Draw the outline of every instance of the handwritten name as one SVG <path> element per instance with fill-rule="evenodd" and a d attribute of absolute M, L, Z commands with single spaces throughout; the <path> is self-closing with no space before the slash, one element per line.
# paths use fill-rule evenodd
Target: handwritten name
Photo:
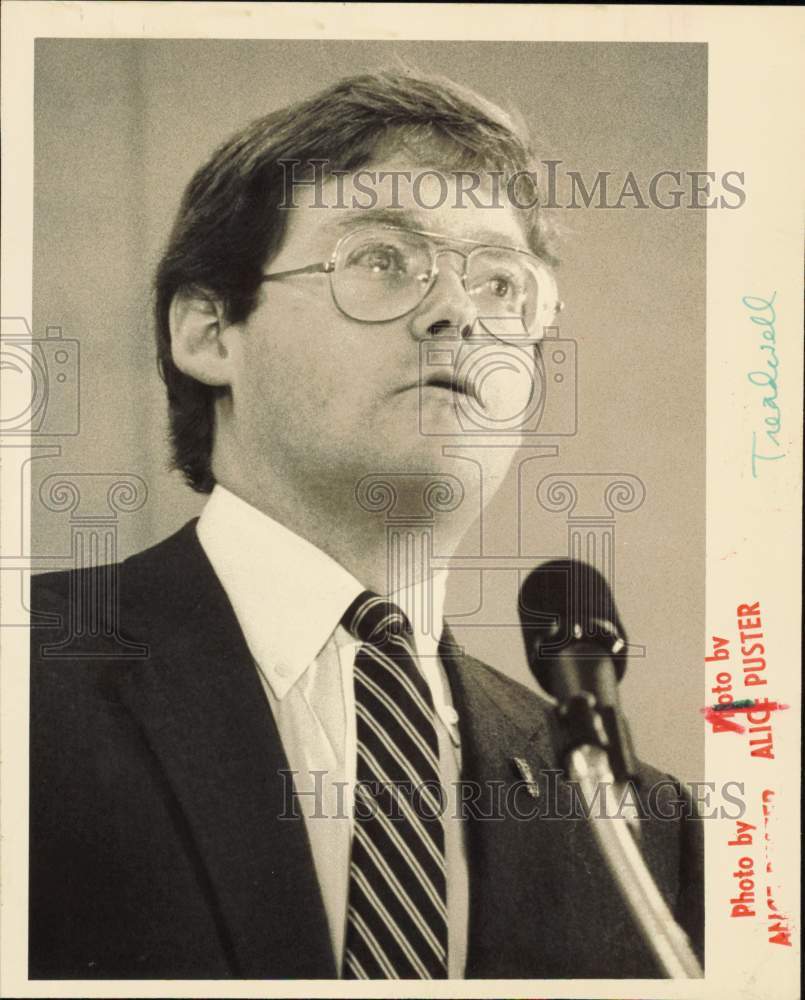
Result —
<path fill-rule="evenodd" d="M 751 469 L 753 478 L 758 478 L 759 463 L 775 461 L 785 458 L 785 453 L 781 451 L 779 436 L 782 428 L 781 412 L 778 403 L 779 358 L 776 351 L 775 306 L 776 290 L 769 300 L 753 296 L 742 297 L 742 304 L 754 314 L 749 317 L 752 323 L 762 328 L 762 337 L 765 343 L 761 343 L 760 348 L 765 354 L 765 369 L 751 371 L 747 374 L 748 382 L 765 390 L 762 400 L 763 409 L 770 411 L 764 418 L 765 431 L 761 432 L 760 448 L 758 444 L 758 432 L 752 431 Z"/>

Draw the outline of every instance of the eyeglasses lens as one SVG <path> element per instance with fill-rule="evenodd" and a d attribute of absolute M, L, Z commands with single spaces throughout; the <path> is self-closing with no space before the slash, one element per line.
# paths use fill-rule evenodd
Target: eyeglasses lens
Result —
<path fill-rule="evenodd" d="M 413 234 L 380 230 L 357 231 L 341 243 L 333 277 L 333 289 L 339 307 L 348 315 L 357 320 L 382 322 L 405 314 L 417 306 L 424 296 L 430 284 L 432 269 L 432 258 L 428 242 Z"/>
<path fill-rule="evenodd" d="M 523 339 L 533 333 L 536 318 L 539 282 L 537 267 L 525 256 L 503 248 L 479 248 L 471 253 L 468 260 L 466 283 L 469 293 L 475 301 L 477 313 L 487 331 L 500 339 L 507 340 Z"/>

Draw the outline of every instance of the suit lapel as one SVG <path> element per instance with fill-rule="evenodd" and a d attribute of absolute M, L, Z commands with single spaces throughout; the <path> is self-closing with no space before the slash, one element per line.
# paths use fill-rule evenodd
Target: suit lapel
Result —
<path fill-rule="evenodd" d="M 573 804 L 568 786 L 559 776 L 551 735 L 550 708 L 459 651 L 447 631 L 442 652 L 460 722 L 462 742 L 462 779 L 490 791 L 481 796 L 481 804 L 496 797 L 494 819 L 481 813 L 467 820 L 467 846 L 470 875 L 470 917 L 466 978 L 542 978 L 591 975 L 602 958 L 602 940 L 607 921 L 626 917 L 584 821 L 568 818 Z M 526 786 L 529 769 L 538 787 L 537 798 Z"/>
<path fill-rule="evenodd" d="M 280 739 L 251 657 L 231 607 L 199 543 L 193 521 L 174 537 L 124 564 L 121 581 L 124 628 L 151 649 L 148 660 L 128 672 L 121 696 L 138 720 L 175 797 L 205 887 L 216 910 L 223 943 L 239 977 L 334 977 L 335 971 L 326 918 L 303 818 L 288 818 L 292 783 Z"/>

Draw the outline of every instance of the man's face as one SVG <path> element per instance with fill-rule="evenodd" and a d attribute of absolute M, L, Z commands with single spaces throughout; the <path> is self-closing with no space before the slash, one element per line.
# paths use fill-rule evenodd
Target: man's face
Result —
<path fill-rule="evenodd" d="M 462 287 L 463 257 L 448 251 L 437 258 L 438 276 L 426 296 L 405 315 L 389 321 L 359 321 L 343 313 L 333 301 L 328 274 L 293 275 L 263 284 L 258 306 L 246 321 L 234 328 L 237 347 L 232 392 L 232 417 L 240 451 L 257 482 L 284 477 L 298 488 L 321 490 L 328 482 L 345 481 L 353 485 L 370 472 L 457 472 L 457 463 L 443 454 L 444 445 L 467 443 L 467 428 L 477 433 L 526 407 L 533 391 L 533 342 L 510 346 L 479 334 L 476 300 Z M 442 172 L 449 190 L 440 208 L 426 209 L 416 204 L 411 183 L 401 183 L 394 210 L 390 184 L 379 184 L 377 210 L 337 207 L 339 202 L 351 206 L 353 193 L 365 204 L 367 196 L 353 189 L 351 178 L 343 178 L 340 196 L 333 178 L 325 184 L 319 197 L 327 207 L 315 207 L 316 192 L 307 186 L 296 190 L 282 249 L 265 267 L 270 274 L 328 261 L 339 238 L 381 220 L 405 228 L 439 233 L 448 239 L 438 246 L 467 252 L 469 245 L 449 243 L 450 238 L 528 249 L 518 211 L 503 201 L 502 207 L 482 208 L 465 197 L 456 208 L 455 182 L 450 171 Z M 486 363 L 465 364 L 468 382 L 455 370 L 461 331 L 475 331 L 463 343 L 461 358 L 486 351 Z M 372 171 L 426 171 L 395 156 L 367 166 Z M 419 190 L 419 202 L 431 206 L 440 200 L 440 181 L 428 176 Z M 514 449 L 494 449 L 501 465 L 491 480 L 503 478 Z M 484 205 L 491 201 L 482 184 L 477 199 Z M 450 378 L 458 373 L 460 386 L 450 387 Z"/>

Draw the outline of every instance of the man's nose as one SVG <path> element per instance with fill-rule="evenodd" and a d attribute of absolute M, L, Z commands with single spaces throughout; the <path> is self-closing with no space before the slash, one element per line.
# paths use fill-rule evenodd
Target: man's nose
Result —
<path fill-rule="evenodd" d="M 437 257 L 436 264 L 438 271 L 434 284 L 420 305 L 412 314 L 409 321 L 410 333 L 418 340 L 441 335 L 465 338 L 470 335 L 477 317 L 475 304 L 463 285 L 464 258 L 460 254 L 443 250 Z"/>

